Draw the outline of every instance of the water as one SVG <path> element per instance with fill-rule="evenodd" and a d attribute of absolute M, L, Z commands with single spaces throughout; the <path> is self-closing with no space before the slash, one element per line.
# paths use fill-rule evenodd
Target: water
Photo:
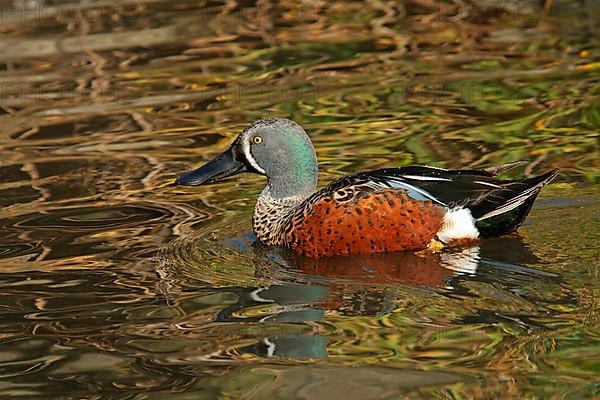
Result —
<path fill-rule="evenodd" d="M 458 9 L 416 1 L 319 3 L 212 2 L 146 0 L 126 3 L 103 1 L 76 4 L 17 2 L 2 9 L 0 49 L 0 205 L 0 294 L 0 395 L 4 398 L 224 399 L 301 398 L 589 398 L 600 395 L 598 132 L 600 125 L 600 41 L 596 25 L 598 3 L 573 4 L 557 1 L 546 11 L 534 3 L 512 3 L 501 7 L 484 1 Z M 171 187 L 174 177 L 221 152 L 248 122 L 263 116 L 291 117 L 307 128 L 318 150 L 321 184 L 355 171 L 415 163 L 439 166 L 481 168 L 522 159 L 532 163 L 507 177 L 526 176 L 560 167 L 561 176 L 542 193 L 525 225 L 515 235 L 482 242 L 479 247 L 425 255 L 404 254 L 311 260 L 255 243 L 249 226 L 254 202 L 265 181 L 250 175 L 200 188 Z"/>

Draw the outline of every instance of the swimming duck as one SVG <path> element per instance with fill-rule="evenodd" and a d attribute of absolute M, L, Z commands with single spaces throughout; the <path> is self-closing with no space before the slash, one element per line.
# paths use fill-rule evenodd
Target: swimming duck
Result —
<path fill-rule="evenodd" d="M 412 166 L 379 169 L 346 176 L 317 191 L 317 161 L 314 148 L 307 134 L 301 126 L 289 119 L 269 118 L 258 120 L 246 128 L 226 151 L 203 166 L 176 179 L 176 184 L 194 186 L 212 183 L 243 172 L 255 173 L 266 176 L 267 182 L 257 201 L 253 216 L 253 230 L 258 239 L 266 245 L 288 247 L 306 256 L 314 258 L 358 253 L 367 254 L 398 251 L 431 249 L 437 251 L 444 247 L 470 244 L 482 237 L 498 236 L 512 232 L 523 222 L 540 190 L 557 175 L 557 169 L 533 178 L 518 180 L 500 180 L 495 177 L 500 173 L 524 163 L 518 162 L 484 170 L 453 170 L 424 166 Z"/>

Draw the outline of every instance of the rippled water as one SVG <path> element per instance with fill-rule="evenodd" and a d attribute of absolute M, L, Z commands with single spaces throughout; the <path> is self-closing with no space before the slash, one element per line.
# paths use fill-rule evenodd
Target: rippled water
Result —
<path fill-rule="evenodd" d="M 0 230 L 0 395 L 4 398 L 260 399 L 265 398 L 588 398 L 600 395 L 598 141 L 600 125 L 600 40 L 596 23 L 600 17 L 598 2 L 507 3 L 361 2 L 205 2 L 148 0 L 122 3 L 103 1 L 75 3 L 13 2 L 0 12 Z M 479 247 L 428 255 L 404 253 L 313 261 L 256 243 L 249 227 L 254 202 L 264 178 L 249 175 L 199 189 L 170 186 L 175 176 L 221 152 L 248 122 L 263 116 L 292 117 L 306 128 L 317 147 L 322 183 L 358 170 L 418 163 L 447 167 L 483 167 L 523 159 L 532 163 L 508 176 L 527 176 L 560 167 L 561 176 L 542 193 L 525 225 L 515 235 L 482 242 Z"/>

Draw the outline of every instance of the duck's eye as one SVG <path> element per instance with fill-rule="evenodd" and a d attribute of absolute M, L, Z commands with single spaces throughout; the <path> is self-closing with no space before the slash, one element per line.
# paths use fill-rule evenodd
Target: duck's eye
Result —
<path fill-rule="evenodd" d="M 263 140 L 262 139 L 260 136 L 255 136 L 253 139 L 254 144 L 261 144 Z"/>

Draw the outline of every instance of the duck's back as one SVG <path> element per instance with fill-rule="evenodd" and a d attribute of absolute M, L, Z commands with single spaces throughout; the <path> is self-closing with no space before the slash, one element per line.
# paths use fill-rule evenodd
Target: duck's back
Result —
<path fill-rule="evenodd" d="M 296 251 L 310 257 L 320 257 L 358 253 L 362 254 L 424 249 L 436 242 L 451 246 L 469 243 L 477 240 L 479 236 L 491 236 L 504 234 L 513 231 L 523 222 L 541 188 L 556 175 L 556 170 L 535 178 L 517 181 L 504 181 L 496 179 L 494 175 L 518 164 L 512 164 L 485 171 L 463 170 L 448 170 L 429 167 L 408 167 L 370 171 L 342 178 L 314 194 L 300 205 L 286 227 L 284 243 Z"/>

